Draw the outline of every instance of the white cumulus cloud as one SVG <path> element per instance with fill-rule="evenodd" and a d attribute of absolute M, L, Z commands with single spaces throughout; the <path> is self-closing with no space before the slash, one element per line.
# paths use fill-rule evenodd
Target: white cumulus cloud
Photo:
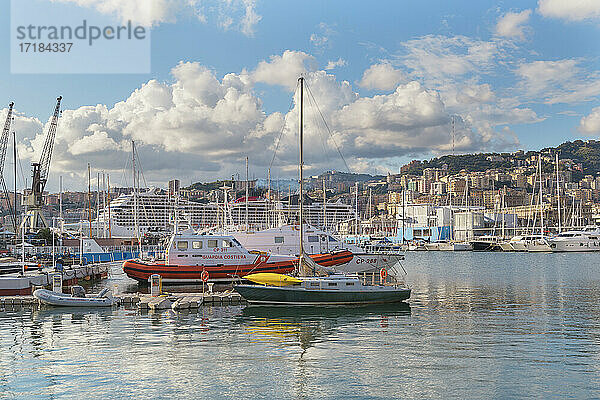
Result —
<path fill-rule="evenodd" d="M 525 10 L 517 13 L 509 12 L 505 14 L 498 20 L 495 31 L 497 35 L 505 37 L 523 39 L 525 36 L 525 28 L 524 24 L 528 22 L 531 14 L 531 10 Z"/>
<path fill-rule="evenodd" d="M 580 124 L 578 128 L 579 132 L 586 134 L 600 134 L 600 107 L 595 107 L 589 115 L 585 116 L 580 120 Z"/>
<path fill-rule="evenodd" d="M 570 21 L 579 21 L 591 19 L 596 19 L 600 18 L 600 2 L 597 0 L 538 0 L 538 12 L 545 17 L 564 19 Z"/>
<path fill-rule="evenodd" d="M 297 79 L 302 74 L 313 69 L 314 61 L 315 60 L 313 56 L 303 52 L 287 50 L 281 55 L 272 55 L 269 61 L 260 61 L 256 68 L 251 74 L 252 79 L 256 82 L 266 83 L 272 85 L 280 85 L 291 89 L 295 88 Z"/>
<path fill-rule="evenodd" d="M 298 98 L 290 111 L 266 113 L 254 87 L 258 83 L 289 88 L 291 97 L 299 75 L 304 74 L 307 85 L 305 101 L 305 139 L 311 150 L 306 157 L 308 173 L 319 173 L 326 169 L 346 169 L 337 152 L 338 147 L 352 170 L 379 172 L 389 168 L 391 159 L 409 155 L 414 156 L 448 152 L 451 147 L 451 118 L 456 119 L 456 150 L 463 151 L 514 149 L 517 145 L 514 136 L 505 132 L 500 125 L 514 122 L 527 123 L 539 119 L 532 110 L 501 102 L 489 85 L 473 79 L 444 92 L 420 81 L 402 77 L 394 72 L 384 80 L 373 84 L 390 92 L 371 96 L 360 96 L 348 81 L 341 80 L 328 70 L 315 70 L 313 55 L 289 50 L 258 63 L 255 67 L 221 76 L 208 67 L 197 62 L 181 62 L 172 68 L 170 81 L 149 80 L 137 88 L 126 98 L 112 106 L 101 104 L 63 110 L 57 133 L 49 186 L 56 187 L 59 175 L 65 176 L 65 183 L 82 188 L 85 182 L 87 162 L 95 169 L 110 172 L 112 184 L 125 185 L 128 172 L 124 171 L 130 157 L 131 140 L 135 140 L 146 180 L 150 184 L 162 185 L 171 178 L 180 178 L 183 182 L 224 178 L 243 170 L 245 158 L 248 154 L 256 176 L 264 176 L 278 146 L 273 176 L 296 176 L 298 154 Z M 39 158 L 48 124 L 18 113 L 15 123 L 20 132 L 20 156 L 28 162 Z"/>
<path fill-rule="evenodd" d="M 363 74 L 362 78 L 359 84 L 362 87 L 369 89 L 390 90 L 395 89 L 398 84 L 406 79 L 402 71 L 396 69 L 389 63 L 372 64 Z"/>

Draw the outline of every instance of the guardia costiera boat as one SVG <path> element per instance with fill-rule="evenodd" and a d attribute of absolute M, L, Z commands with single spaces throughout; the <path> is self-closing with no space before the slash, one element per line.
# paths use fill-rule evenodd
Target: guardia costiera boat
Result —
<path fill-rule="evenodd" d="M 161 275 L 164 284 L 202 284 L 201 274 L 205 271 L 209 274 L 208 282 L 230 282 L 252 273 L 288 273 L 294 271 L 294 265 L 298 263 L 298 257 L 294 256 L 273 254 L 265 252 L 249 251 L 232 236 L 220 235 L 199 234 L 190 230 L 174 233 L 168 244 L 165 260 L 146 260 L 136 259 L 125 261 L 123 265 L 123 270 L 127 276 L 141 282 L 148 282 L 149 277 L 154 274 Z M 334 253 L 315 254 L 311 256 L 314 261 L 327 267 L 348 262 L 354 256 L 348 250 Z"/>
<path fill-rule="evenodd" d="M 300 228 L 298 232 L 300 238 L 299 243 L 300 248 L 298 261 L 295 265 L 294 276 L 282 274 L 263 274 L 259 273 L 246 275 L 245 279 L 255 284 L 242 283 L 234 285 L 234 289 L 251 304 L 260 305 L 322 306 L 373 304 L 402 302 L 410 297 L 411 290 L 404 284 L 399 282 L 394 278 L 392 282 L 387 281 L 388 272 L 386 268 L 380 269 L 379 280 L 376 284 L 374 273 L 369 284 L 365 275 L 362 279 L 356 274 L 352 275 L 336 273 L 334 269 L 318 265 L 305 253 L 303 243 L 303 142 L 303 98 L 304 80 L 302 76 L 299 80 L 299 89 L 300 121 L 299 126 L 300 150 L 299 181 L 300 185 L 299 206 L 299 218 Z"/>

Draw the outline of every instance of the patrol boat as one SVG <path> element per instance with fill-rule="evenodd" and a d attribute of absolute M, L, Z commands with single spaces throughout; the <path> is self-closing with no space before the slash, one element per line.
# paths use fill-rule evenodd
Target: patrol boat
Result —
<path fill-rule="evenodd" d="M 230 282 L 251 273 L 265 272 L 280 273 L 288 273 L 293 271 L 294 265 L 298 263 L 298 256 L 276 255 L 267 252 L 249 251 L 232 236 L 224 235 L 199 234 L 191 230 L 186 230 L 172 235 L 169 242 L 165 256 L 165 260 L 145 260 L 137 259 L 124 262 L 123 269 L 128 276 L 141 282 L 147 282 L 150 275 L 155 274 L 161 275 L 163 282 L 169 284 L 198 284 L 202 283 L 201 275 L 204 270 L 208 273 L 210 282 Z M 348 262 L 353 257 L 350 251 L 343 252 L 319 254 L 310 256 L 314 261 L 327 267 L 341 263 Z"/>

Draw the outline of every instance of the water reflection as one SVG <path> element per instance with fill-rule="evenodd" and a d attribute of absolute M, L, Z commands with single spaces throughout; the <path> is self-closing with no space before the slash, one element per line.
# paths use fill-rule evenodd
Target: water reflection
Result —
<path fill-rule="evenodd" d="M 383 329 L 387 328 L 394 317 L 408 318 L 411 314 L 410 304 L 405 303 L 370 306 L 349 308 L 345 307 L 279 307 L 251 306 L 245 307 L 236 322 L 242 326 L 245 333 L 250 336 L 250 343 L 265 343 L 279 347 L 299 348 L 299 351 L 291 353 L 290 368 L 293 379 L 289 384 L 296 398 L 310 398 L 309 393 L 325 393 L 314 387 L 314 381 L 318 379 L 320 367 L 327 365 L 326 361 L 322 362 L 324 347 L 339 340 L 342 331 L 346 331 L 354 326 L 372 325 L 376 320 Z"/>
<path fill-rule="evenodd" d="M 346 307 L 284 307 L 248 306 L 243 309 L 242 314 L 238 321 L 244 328 L 246 333 L 252 336 L 254 340 L 267 340 L 274 339 L 291 345 L 298 344 L 304 351 L 329 335 L 336 329 L 345 325 L 354 324 L 367 320 L 380 319 L 382 326 L 388 326 L 390 316 L 411 316 L 411 310 L 410 305 L 406 303 L 396 303 L 398 304 L 366 306 L 350 308 Z"/>
<path fill-rule="evenodd" d="M 134 309 L 53 309 L 0 311 L 0 397 L 29 398 L 33 397 L 108 398 L 184 398 L 215 397 L 246 398 L 258 393 L 268 398 L 313 397 L 431 398 L 556 397 L 600 398 L 600 272 L 597 255 L 506 255 L 422 253 L 410 255 L 405 263 L 413 293 L 409 304 L 351 308 L 203 307 L 197 312 L 172 312 L 142 313 Z M 125 289 L 130 281 L 117 275 L 116 281 Z"/>

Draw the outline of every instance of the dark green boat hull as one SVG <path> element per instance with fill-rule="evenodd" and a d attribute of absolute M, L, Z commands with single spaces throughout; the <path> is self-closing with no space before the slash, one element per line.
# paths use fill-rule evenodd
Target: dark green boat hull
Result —
<path fill-rule="evenodd" d="M 313 290 L 291 286 L 283 287 L 252 285 L 234 285 L 234 289 L 247 301 L 252 304 L 270 304 L 306 306 L 325 305 L 343 305 L 374 304 L 395 303 L 407 300 L 410 296 L 411 290 L 406 288 L 397 288 L 393 290 L 376 290 L 354 291 L 332 290 Z"/>

